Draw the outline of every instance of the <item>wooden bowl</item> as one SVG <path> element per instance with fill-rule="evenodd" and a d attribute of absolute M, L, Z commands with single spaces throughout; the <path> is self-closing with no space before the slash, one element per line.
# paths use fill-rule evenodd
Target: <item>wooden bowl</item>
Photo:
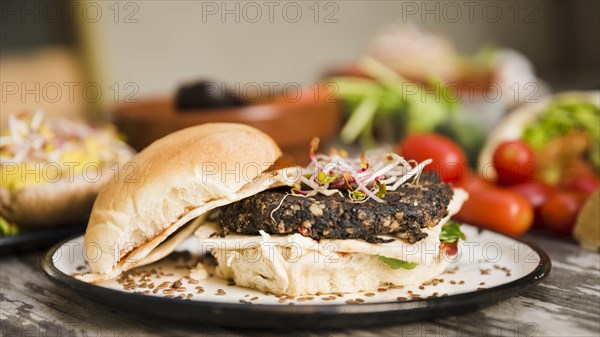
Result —
<path fill-rule="evenodd" d="M 291 156 L 292 160 L 301 165 L 305 165 L 309 161 L 308 152 L 310 140 L 314 137 L 318 137 L 325 143 L 337 134 L 340 122 L 341 108 L 337 101 L 316 98 L 308 91 L 302 98 L 295 102 L 291 102 L 282 98 L 276 98 L 267 103 L 259 103 L 237 108 L 225 108 L 177 111 L 174 98 L 154 98 L 142 100 L 137 103 L 128 103 L 117 106 L 113 114 L 113 120 L 120 132 L 124 134 L 128 143 L 134 148 L 139 151 L 157 139 L 180 129 L 209 122 L 229 122 L 242 123 L 258 128 L 272 137 L 278 143 L 285 155 Z"/>

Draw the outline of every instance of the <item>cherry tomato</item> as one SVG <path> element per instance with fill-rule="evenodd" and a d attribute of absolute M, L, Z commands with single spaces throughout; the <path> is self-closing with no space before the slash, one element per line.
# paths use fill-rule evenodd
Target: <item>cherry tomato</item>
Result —
<path fill-rule="evenodd" d="M 557 234 L 567 236 L 571 236 L 572 231 L 579 211 L 586 198 L 584 194 L 571 191 L 558 191 L 552 194 L 541 210 L 542 215 L 545 227 Z"/>
<path fill-rule="evenodd" d="M 565 169 L 562 174 L 560 186 L 566 189 L 581 192 L 588 196 L 592 194 L 600 185 L 600 181 L 592 165 L 588 162 L 582 159 L 576 159 L 567 167 Z"/>
<path fill-rule="evenodd" d="M 574 177 L 565 182 L 563 185 L 564 188 L 575 191 L 584 193 L 586 196 L 590 196 L 594 191 L 600 187 L 600 182 L 598 178 L 594 176 L 577 176 L 579 177 Z"/>
<path fill-rule="evenodd" d="M 509 187 L 510 190 L 522 196 L 527 199 L 533 208 L 534 212 L 534 219 L 533 228 L 539 229 L 543 228 L 543 223 L 541 211 L 542 206 L 544 205 L 552 194 L 554 190 L 552 187 L 543 183 L 525 183 L 517 185 Z"/>
<path fill-rule="evenodd" d="M 458 246 L 456 242 L 452 243 L 446 242 L 441 242 L 440 245 L 440 249 L 446 256 L 450 257 L 455 256 L 458 252 Z"/>
<path fill-rule="evenodd" d="M 518 236 L 524 233 L 531 227 L 533 220 L 533 208 L 525 198 L 509 190 L 498 188 L 484 188 L 469 195 L 469 199 L 463 205 L 460 212 L 454 217 L 459 221 L 504 233 L 509 235 Z"/>
<path fill-rule="evenodd" d="M 454 142 L 450 139 L 440 135 L 428 133 L 408 135 L 398 146 L 398 152 L 407 159 L 412 159 L 421 162 L 428 159 L 434 160 L 430 165 L 426 166 L 424 170 L 433 170 L 437 172 L 445 182 L 455 182 L 461 179 L 461 178 L 468 168 L 468 163 L 464 151 Z"/>
<path fill-rule="evenodd" d="M 493 164 L 498 174 L 498 183 L 502 185 L 513 185 L 526 182 L 531 182 L 537 170 L 537 164 L 535 160 L 535 155 L 529 146 L 524 142 L 520 140 L 515 140 L 511 141 L 505 141 L 498 146 L 493 155 Z"/>

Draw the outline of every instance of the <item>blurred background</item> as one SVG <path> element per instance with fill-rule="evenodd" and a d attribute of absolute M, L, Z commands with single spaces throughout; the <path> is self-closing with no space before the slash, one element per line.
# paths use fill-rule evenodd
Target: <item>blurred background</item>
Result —
<path fill-rule="evenodd" d="M 37 249 L 84 231 L 96 194 L 120 166 L 124 183 L 131 182 L 127 162 L 151 142 L 179 129 L 208 122 L 233 122 L 249 124 L 271 135 L 290 159 L 303 166 L 309 162 L 309 145 L 314 136 L 321 139 L 320 152 L 342 147 L 352 155 L 368 150 L 396 152 L 413 164 L 434 160 L 424 170 L 435 170 L 444 181 L 469 192 L 469 199 L 452 219 L 517 237 L 533 229 L 526 241 L 539 241 L 536 231 L 566 238 L 563 245 L 556 241 L 539 240 L 559 268 L 545 288 L 529 297 L 540 303 L 521 300 L 528 311 L 547 319 L 539 304 L 554 296 L 563 312 L 577 312 L 570 324 L 591 329 L 596 306 L 588 305 L 598 292 L 597 258 L 568 249 L 575 238 L 585 249 L 600 252 L 600 0 L 499 0 L 451 1 L 383 0 L 208 1 L 192 0 L 1 0 L 0 5 L 0 251 L 3 269 L 14 269 L 1 279 L 7 290 L 8 308 L 16 308 L 6 325 L 19 328 L 13 317 L 25 317 L 19 329 L 53 326 L 49 320 L 35 320 L 23 297 L 31 288 L 36 296 L 48 285 L 24 282 L 24 288 L 14 288 L 11 276 L 34 270 L 40 256 L 26 256 L 24 265 L 4 258 L 5 252 Z M 321 188 L 333 181 L 349 186 L 346 172 L 322 175 L 315 177 Z M 100 180 L 86 179 L 89 165 L 109 173 Z M 387 187 L 371 181 L 371 194 L 381 197 Z M 42 317 L 70 317 L 60 304 L 61 312 Z M 45 169 L 58 167 L 55 178 L 49 178 Z M 372 197 L 349 187 L 359 193 L 358 203 Z M 519 316 L 514 309 L 500 319 Z M 93 313 L 78 317 L 96 317 L 100 309 L 93 308 Z M 567 90 L 580 92 L 547 97 Z M 51 302 L 60 299 L 50 290 Z M 90 126 L 70 119 L 92 122 Z M 372 169 L 382 162 L 370 161 Z"/>
<path fill-rule="evenodd" d="M 185 126 L 211 121 L 236 121 L 252 124 L 272 134 L 288 153 L 304 151 L 310 135 L 337 139 L 366 149 L 398 141 L 404 134 L 420 131 L 437 131 L 458 139 L 471 159 L 475 159 L 486 135 L 506 112 L 519 103 L 535 100 L 553 91 L 600 88 L 599 1 L 486 1 L 464 2 L 424 1 L 279 1 L 273 2 L 209 1 L 51 1 L 2 1 L 1 57 L 2 89 L 1 113 L 3 125 L 8 113 L 44 109 L 47 113 L 81 117 L 98 121 L 113 121 L 138 151 L 158 137 Z M 457 103 L 448 98 L 448 87 L 436 88 L 433 84 L 454 85 L 463 91 Z M 279 98 L 281 103 L 255 109 L 256 103 L 271 103 Z M 389 72 L 398 88 L 391 90 Z M 186 109 L 203 114 L 179 113 Z M 383 97 L 375 103 L 366 97 Z M 187 91 L 177 91 L 187 85 Z M 356 81 L 365 78 L 375 81 Z"/>
<path fill-rule="evenodd" d="M 18 113 L 42 110 L 49 116 L 62 116 L 115 125 L 120 138 L 139 151 L 158 138 L 181 128 L 208 122 L 234 122 L 250 124 L 271 135 L 287 155 L 300 164 L 308 163 L 308 145 L 313 137 L 321 138 L 321 150 L 340 145 L 353 152 L 384 147 L 419 162 L 431 158 L 440 165 L 461 163 L 470 168 L 491 168 L 466 177 L 459 168 L 459 179 L 439 172 L 444 180 L 472 191 L 471 206 L 483 199 L 488 188 L 494 202 L 464 210 L 501 209 L 496 202 L 502 197 L 522 206 L 523 217 L 511 213 L 490 218 L 503 220 L 500 230 L 517 236 L 539 222 L 560 234 L 569 236 L 580 208 L 594 190 L 597 205 L 600 165 L 600 62 L 600 1 L 553 1 L 262 1 L 27 1 L 3 0 L 1 5 L 0 54 L 2 142 L 0 156 L 10 162 L 36 144 L 41 155 L 68 153 L 60 137 L 35 134 L 43 118 Z M 575 90 L 592 92 L 566 95 L 555 104 L 535 105 L 551 94 Z M 79 141 L 81 162 L 96 160 L 86 144 L 94 135 Z M 461 217 L 461 221 L 489 227 L 490 216 L 480 218 Z M 539 172 L 520 172 L 519 164 L 538 165 Z M 56 147 L 42 148 L 38 140 L 61 140 Z M 586 216 L 592 228 L 599 228 L 597 216 Z M 77 127 L 61 127 L 77 133 Z"/>
<path fill-rule="evenodd" d="M 481 1 L 466 5 L 461 2 L 409 1 L 321 1 L 317 7 L 313 2 L 276 2 L 274 6 L 259 2 L 257 7 L 241 2 L 179 1 L 52 1 L 3 1 L 0 39 L 2 82 L 26 82 L 25 88 L 35 87 L 33 83 L 75 81 L 83 85 L 89 81 L 98 82 L 104 94 L 96 103 L 90 88 L 90 103 L 105 105 L 115 102 L 110 87 L 116 82 L 122 89 L 117 101 L 123 101 L 128 94 L 139 98 L 173 93 L 179 84 L 204 78 L 228 82 L 295 82 L 309 85 L 333 67 L 352 62 L 366 53 L 377 33 L 393 22 L 410 23 L 448 38 L 461 53 L 473 53 L 483 45 L 491 43 L 520 51 L 533 63 L 537 74 L 554 88 L 580 88 L 598 88 L 599 68 L 599 3 L 595 1 Z M 81 110 L 79 103 L 71 107 L 59 98 L 59 108 L 47 99 L 36 102 L 34 96 L 9 95 L 14 88 L 3 86 L 2 113 L 26 107 L 49 107 L 57 111 Z M 134 85 L 123 89 L 131 81 Z"/>

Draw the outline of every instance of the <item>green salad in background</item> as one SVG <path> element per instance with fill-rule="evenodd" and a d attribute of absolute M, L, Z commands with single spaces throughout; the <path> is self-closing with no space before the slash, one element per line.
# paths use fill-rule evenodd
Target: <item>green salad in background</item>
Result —
<path fill-rule="evenodd" d="M 593 104 L 574 98 L 566 97 L 552 103 L 544 112 L 540 118 L 525 128 L 522 138 L 535 150 L 539 150 L 553 140 L 577 131 L 583 132 L 589 139 L 590 145 L 585 154 L 586 158 L 594 167 L 597 173 L 600 172 L 600 109 Z"/>
<path fill-rule="evenodd" d="M 336 77 L 328 79 L 337 86 L 337 95 L 346 104 L 347 120 L 340 133 L 341 142 L 348 144 L 356 142 L 364 149 L 376 148 L 380 143 L 394 143 L 409 133 L 428 132 L 437 132 L 455 139 L 465 150 L 470 159 L 475 159 L 485 138 L 483 130 L 478 126 L 465 120 L 462 116 L 461 103 L 448 96 L 448 91 L 444 90 L 440 80 L 431 79 L 428 84 L 429 89 L 425 90 L 425 86 L 411 82 L 373 58 L 366 57 L 359 64 L 359 68 L 368 77 L 354 77 L 350 76 Z"/>

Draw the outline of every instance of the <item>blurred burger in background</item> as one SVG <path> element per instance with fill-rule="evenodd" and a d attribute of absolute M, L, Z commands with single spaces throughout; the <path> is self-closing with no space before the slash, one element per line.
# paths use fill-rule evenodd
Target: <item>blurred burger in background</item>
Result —
<path fill-rule="evenodd" d="M 527 84 L 538 85 L 539 81 L 535 76 L 533 66 L 525 56 L 515 50 L 498 48 L 492 45 L 486 45 L 482 47 L 473 55 L 464 55 L 459 52 L 451 41 L 440 35 L 424 31 L 413 25 L 394 25 L 383 31 L 374 40 L 370 48 L 369 55 L 378 60 L 408 80 L 413 82 L 426 84 L 435 81 L 445 84 L 457 85 L 465 93 L 473 93 L 475 97 L 461 97 L 462 102 L 474 103 L 481 100 L 498 101 L 510 106 L 520 103 L 524 98 L 518 99 L 528 94 L 523 87 Z M 504 93 L 514 93 L 514 95 L 502 95 L 496 99 L 496 92 L 499 88 Z M 531 89 L 529 93 L 531 97 L 538 93 Z"/>
<path fill-rule="evenodd" d="M 1 223 L 2 235 L 16 234 L 21 228 L 38 228 L 79 224 L 84 223 L 91 209 L 94 200 L 100 188 L 116 174 L 130 174 L 135 168 L 120 167 L 133 155 L 134 151 L 118 138 L 115 128 L 109 125 L 95 126 L 70 118 L 54 116 L 50 117 L 40 110 L 34 113 L 23 112 L 8 115 L 0 136 L 0 170 L 2 182 L 0 187 Z"/>

